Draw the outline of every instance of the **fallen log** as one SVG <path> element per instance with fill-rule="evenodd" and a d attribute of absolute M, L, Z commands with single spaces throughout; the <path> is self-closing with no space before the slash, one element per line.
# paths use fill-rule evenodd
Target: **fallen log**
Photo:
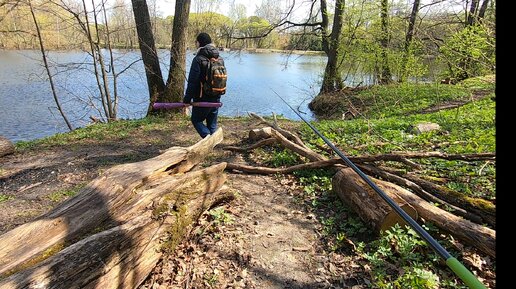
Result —
<path fill-rule="evenodd" d="M 450 189 L 444 186 L 430 182 L 412 174 L 404 174 L 403 177 L 420 185 L 425 190 L 443 200 L 449 203 L 481 216 L 484 222 L 495 228 L 496 226 L 496 206 L 489 201 L 479 198 L 471 197 Z"/>
<path fill-rule="evenodd" d="M 216 203 L 231 196 L 220 189 L 225 181 L 224 169 L 226 164 L 222 163 L 199 171 L 188 171 L 222 140 L 222 132 L 220 128 L 216 133 L 187 148 L 173 147 L 156 157 L 141 162 L 116 166 L 108 170 L 101 176 L 91 182 L 75 196 L 34 221 L 22 225 L 0 236 L 0 276 L 7 277 L 0 280 L 0 288 L 35 288 L 41 286 L 51 288 L 134 288 L 141 283 L 160 257 L 161 244 L 167 237 L 171 248 L 184 236 L 185 230 L 202 212 Z"/>
<path fill-rule="evenodd" d="M 201 213 L 224 198 L 231 197 L 226 193 L 222 194 L 212 190 L 218 188 L 224 178 L 211 178 L 208 184 L 200 184 L 198 194 L 191 194 L 195 191 L 189 191 L 189 197 L 184 197 L 185 190 L 176 190 L 171 194 L 164 194 L 154 206 L 133 217 L 123 224 L 90 236 L 68 247 L 33 267 L 12 275 L 5 279 L 0 281 L 0 289 L 38 288 L 45 286 L 49 288 L 137 288 L 146 278 L 162 255 L 163 251 L 172 250 L 182 239 L 191 223 L 199 217 Z M 207 169 L 220 172 L 225 165 L 221 164 Z M 168 191 L 166 185 L 149 190 L 164 192 Z M 185 202 L 177 202 L 175 198 L 189 199 Z"/>
<path fill-rule="evenodd" d="M 372 166 L 364 165 L 359 165 L 358 167 L 367 174 L 370 175 L 382 178 L 382 179 L 404 187 L 409 189 L 420 197 L 429 202 L 445 206 L 452 210 L 454 214 L 462 217 L 478 224 L 482 224 L 483 220 L 481 216 L 477 214 L 472 213 L 462 208 L 458 207 L 440 199 L 432 194 L 429 193 L 416 183 L 392 173 L 387 170 L 382 170 Z"/>
<path fill-rule="evenodd" d="M 6 155 L 14 153 L 15 149 L 15 147 L 13 143 L 8 139 L 4 137 L 0 136 L 0 157 L 2 157 Z"/>
<path fill-rule="evenodd" d="M 350 168 L 344 168 L 336 173 L 332 180 L 332 187 L 342 201 L 345 203 L 360 216 L 360 218 L 377 232 L 381 232 L 387 230 L 397 223 L 401 224 L 408 225 L 375 191 L 371 188 Z M 416 209 L 395 194 L 388 194 L 404 211 L 414 219 L 418 218 Z"/>
<path fill-rule="evenodd" d="M 379 188 L 395 201 L 406 211 L 409 207 L 416 210 L 418 216 L 433 223 L 440 229 L 491 256 L 495 257 L 495 231 L 486 227 L 479 225 L 454 215 L 446 211 L 432 205 L 404 188 L 388 182 L 376 179 L 371 177 L 371 179 Z M 386 202 L 371 188 L 350 168 L 345 168 L 338 171 L 335 175 L 332 180 L 333 189 L 344 202 L 357 212 L 363 221 L 380 231 L 385 229 L 394 224 L 388 217 L 392 212 L 385 208 Z"/>

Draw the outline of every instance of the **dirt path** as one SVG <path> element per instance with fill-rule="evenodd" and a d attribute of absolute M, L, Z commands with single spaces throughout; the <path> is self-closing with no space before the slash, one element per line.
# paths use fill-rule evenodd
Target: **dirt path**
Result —
<path fill-rule="evenodd" d="M 292 195 L 273 178 L 268 176 L 253 176 L 229 174 L 228 186 L 239 195 L 236 200 L 223 206 L 224 210 L 232 220 L 225 224 L 217 224 L 181 246 L 175 256 L 170 256 L 157 267 L 152 276 L 141 288 L 156 288 L 156 283 L 162 288 L 230 288 L 324 288 L 324 283 L 316 281 L 316 264 L 314 256 L 316 249 L 316 219 L 306 214 L 295 202 Z M 205 219 L 201 221 L 201 227 L 206 226 L 210 221 Z"/>
<path fill-rule="evenodd" d="M 202 219 L 196 232 L 191 234 L 195 236 L 180 246 L 172 256 L 168 256 L 157 266 L 152 274 L 139 289 L 156 288 L 262 288 L 277 289 L 290 288 L 294 289 L 325 288 L 351 288 L 355 289 L 366 288 L 364 284 L 369 282 L 364 272 L 364 267 L 355 261 L 359 258 L 326 252 L 320 237 L 321 226 L 316 216 L 306 210 L 296 199 L 296 192 L 283 185 L 275 177 L 249 175 L 229 174 L 228 186 L 239 194 L 238 198 L 222 207 L 232 220 L 225 224 L 213 224 L 214 220 L 207 215 Z"/>

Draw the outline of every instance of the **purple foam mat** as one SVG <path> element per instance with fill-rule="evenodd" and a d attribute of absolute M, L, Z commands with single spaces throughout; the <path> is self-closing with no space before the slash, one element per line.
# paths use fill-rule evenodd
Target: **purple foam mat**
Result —
<path fill-rule="evenodd" d="M 152 107 L 154 108 L 152 109 L 167 109 L 180 108 L 188 106 L 188 104 L 178 102 L 176 103 L 154 103 Z M 204 107 L 221 107 L 223 103 L 217 102 L 218 103 L 206 102 L 195 102 L 190 104 L 193 106 Z"/>

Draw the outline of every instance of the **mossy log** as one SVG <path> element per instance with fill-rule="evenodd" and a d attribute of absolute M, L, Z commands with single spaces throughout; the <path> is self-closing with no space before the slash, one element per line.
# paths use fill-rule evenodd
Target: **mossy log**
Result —
<path fill-rule="evenodd" d="M 15 149 L 15 147 L 13 143 L 11 141 L 4 137 L 0 136 L 0 157 L 2 157 L 6 155 L 14 153 Z"/>
<path fill-rule="evenodd" d="M 417 183 L 424 189 L 441 199 L 451 204 L 481 216 L 483 221 L 494 228 L 496 228 L 496 207 L 492 202 L 479 198 L 471 197 L 450 189 L 444 186 L 433 183 L 411 174 L 406 174 L 402 176 L 409 180 Z"/>
<path fill-rule="evenodd" d="M 417 216 L 427 221 L 431 221 L 435 226 L 457 238 L 491 256 L 495 257 L 495 248 L 496 242 L 495 231 L 491 229 L 464 219 L 432 205 L 409 191 L 395 184 L 370 177 L 371 180 L 388 196 L 395 201 L 406 211 L 414 209 L 417 213 Z M 387 204 L 373 189 L 350 168 L 346 168 L 338 171 L 335 175 L 332 180 L 333 189 L 345 203 L 355 210 L 360 217 L 367 223 L 378 230 L 385 230 L 397 220 L 390 215 L 395 212 L 385 208 Z M 404 223 L 403 219 L 400 223 Z"/>
<path fill-rule="evenodd" d="M 34 221 L 15 228 L 0 236 L 0 273 L 4 278 L 0 280 L 0 288 L 136 288 L 145 279 L 161 256 L 163 249 L 172 249 L 183 238 L 189 225 L 204 211 L 224 199 L 231 198 L 230 194 L 221 189 L 225 181 L 224 169 L 227 163 L 221 163 L 201 170 L 189 171 L 223 139 L 221 128 L 216 133 L 187 148 L 173 147 L 158 156 L 145 161 L 115 166 L 90 183 L 75 196 Z"/>

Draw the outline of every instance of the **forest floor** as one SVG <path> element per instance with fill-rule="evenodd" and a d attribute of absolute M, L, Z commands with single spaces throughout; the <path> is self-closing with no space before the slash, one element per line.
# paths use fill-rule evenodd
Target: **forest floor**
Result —
<path fill-rule="evenodd" d="M 246 174 L 228 171 L 226 185 L 237 197 L 233 200 L 207 212 L 202 216 L 186 238 L 171 255 L 165 255 L 138 289 L 190 288 L 345 288 L 358 289 L 371 287 L 370 268 L 367 261 L 354 251 L 354 245 L 351 241 L 345 250 L 331 250 L 323 237 L 322 216 L 329 213 L 306 205 L 303 200 L 303 189 L 292 176 L 258 175 Z M 161 151 L 173 146 L 189 146 L 201 140 L 187 120 L 171 120 L 166 129 L 138 129 L 127 136 L 119 137 L 113 136 L 100 140 L 80 140 L 63 145 L 43 146 L 21 151 L 0 158 L 0 207 L 0 234 L 38 217 L 72 196 L 70 192 L 96 178 L 103 170 L 119 164 L 144 160 L 159 155 Z M 224 141 L 205 159 L 204 164 L 227 162 L 255 165 L 252 157 L 222 149 L 225 145 L 244 146 L 250 130 L 263 127 L 250 118 L 222 119 L 218 121 L 224 132 Z M 294 131 L 300 123 L 287 121 L 279 123 L 281 127 Z M 494 272 L 489 283 L 494 286 Z"/>
<path fill-rule="evenodd" d="M 360 288 L 369 282 L 367 268 L 358 256 L 328 252 L 325 244 L 321 242 L 321 225 L 316 212 L 311 211 L 299 201 L 302 190 L 290 176 L 265 176 L 227 172 L 228 179 L 226 184 L 238 197 L 214 210 L 221 213 L 216 217 L 208 212 L 203 215 L 188 238 L 170 255 L 164 257 L 140 288 L 328 288 Z M 68 198 L 74 189 L 96 178 L 103 170 L 118 164 L 143 160 L 158 155 L 160 151 L 172 146 L 190 146 L 201 139 L 185 121 L 171 121 L 169 130 L 139 131 L 124 139 L 111 138 L 93 141 L 80 141 L 63 146 L 49 146 L 16 153 L 0 158 L 0 196 L 6 196 L 0 203 L 0 234 L 38 217 Z M 246 139 L 251 128 L 260 128 L 253 119 L 221 119 L 220 124 L 224 132 L 224 140 L 205 161 L 213 164 L 221 161 L 252 164 L 250 160 L 240 154 L 221 149 L 225 145 L 241 145 Z M 162 139 L 161 145 L 149 145 L 155 139 Z M 299 124 L 288 122 L 290 126 Z"/>

